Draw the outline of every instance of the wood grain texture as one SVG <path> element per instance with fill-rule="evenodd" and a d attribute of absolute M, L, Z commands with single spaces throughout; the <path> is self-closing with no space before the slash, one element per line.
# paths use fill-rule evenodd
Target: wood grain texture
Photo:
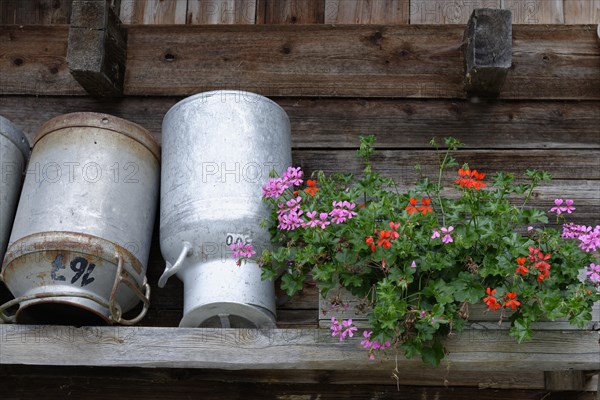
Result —
<path fill-rule="evenodd" d="M 137 25 L 144 24 L 186 24 L 187 0 L 121 0 L 121 10 L 120 15 L 121 21 L 125 24 Z"/>
<path fill-rule="evenodd" d="M 512 20 L 514 24 L 561 24 L 565 23 L 563 0 L 501 0 L 501 8 L 511 10 L 513 16 Z"/>
<path fill-rule="evenodd" d="M 396 381 L 391 375 L 391 371 L 370 370 L 352 371 L 314 370 L 225 370 L 203 369 L 167 369 L 91 367 L 57 367 L 49 368 L 40 366 L 0 365 L 0 376 L 29 377 L 33 381 L 41 380 L 51 382 L 86 381 L 91 378 L 107 381 L 119 380 L 124 384 L 136 381 L 140 386 L 159 381 L 169 388 L 179 383 L 188 384 L 195 382 L 199 385 L 214 382 L 262 383 L 313 384 L 344 385 L 352 385 L 363 384 L 396 386 Z M 435 387 L 445 386 L 450 387 L 470 386 L 482 389 L 544 389 L 544 374 L 539 371 L 513 373 L 504 371 L 455 371 L 451 369 L 438 368 L 426 371 L 404 371 L 399 378 L 399 385 L 421 385 Z"/>
<path fill-rule="evenodd" d="M 45 25 L 68 24 L 70 20 L 71 8 L 71 4 L 72 0 L 0 0 L 0 25 L 8 25 L 12 24 L 19 25 Z"/>
<path fill-rule="evenodd" d="M 213 89 L 245 89 L 269 96 L 291 96 L 463 98 L 463 63 L 460 48 L 463 30 L 459 27 L 390 26 L 379 27 L 348 25 L 336 27 L 320 25 L 287 26 L 221 25 L 203 26 L 131 26 L 128 31 L 128 55 L 125 82 L 125 95 L 141 95 L 182 96 Z M 513 66 L 508 75 L 501 98 L 510 99 L 600 99 L 600 50 L 595 33 L 585 26 L 545 25 L 515 26 L 513 33 Z M 82 93 L 81 89 L 73 87 L 74 81 L 65 69 L 56 67 L 57 63 L 63 66 L 66 53 L 66 31 L 64 27 L 4 27 L 0 38 L 3 52 L 0 63 L 4 79 L 0 83 L 0 94 L 46 94 L 73 95 Z"/>
<path fill-rule="evenodd" d="M 207 90 L 224 89 L 244 89 L 271 96 L 326 96 L 463 98 L 463 63 L 460 48 L 463 30 L 458 27 L 444 27 L 441 34 L 438 27 L 392 26 L 376 27 L 346 25 L 338 27 L 312 25 L 308 26 L 236 26 L 225 29 L 215 26 L 207 26 L 200 29 L 169 27 L 132 27 L 129 31 L 129 41 L 126 83 L 126 93 L 132 95 L 185 95 Z M 568 99 L 600 99 L 600 71 L 597 67 L 600 53 L 594 33 L 584 27 L 556 26 L 551 29 L 534 26 L 515 27 L 513 31 L 513 68 L 509 73 L 501 98 Z"/>
<path fill-rule="evenodd" d="M 600 0 L 564 0 L 564 19 L 566 24 L 600 24 Z"/>
<path fill-rule="evenodd" d="M 256 20 L 256 0 L 187 0 L 187 12 L 186 23 L 195 25 L 206 24 L 254 24 Z"/>
<path fill-rule="evenodd" d="M 409 23 L 409 14 L 410 0 L 325 0 L 325 7 L 324 24 L 382 24 L 403 25 Z"/>
<path fill-rule="evenodd" d="M 581 391 L 585 386 L 585 376 L 583 371 L 548 371 L 544 373 L 545 383 L 545 387 L 547 390 L 558 391 Z"/>
<path fill-rule="evenodd" d="M 67 50 L 68 26 L 26 26 L 0 26 L 0 70 L 2 74 L 0 81 L 0 94 L 29 94 L 52 93 L 64 95 L 78 95 L 85 94 L 85 91 L 70 74 L 66 59 Z"/>
<path fill-rule="evenodd" d="M 554 393 L 535 387 L 535 381 L 526 373 L 515 379 L 523 381 L 530 377 L 531 384 L 530 388 L 502 390 L 483 387 L 437 386 L 415 387 L 404 383 L 404 374 L 398 387 L 387 372 L 378 372 L 387 380 L 379 384 L 380 379 L 366 380 L 377 375 L 361 370 L 361 374 L 344 371 L 340 374 L 333 371 L 233 371 L 165 369 L 60 367 L 44 368 L 7 366 L 0 368 L 0 384 L 3 388 L 3 399 L 41 398 L 51 400 L 61 400 L 66 397 L 104 400 L 108 398 L 146 399 L 151 398 L 171 399 L 196 398 L 221 400 L 242 398 L 253 400 L 307 400 L 311 399 L 328 400 L 350 399 L 359 400 L 377 400 L 391 398 L 401 400 L 423 399 L 430 400 L 594 400 L 595 394 L 577 391 Z M 332 384 L 328 381 L 340 375 L 355 379 L 343 384 Z M 466 378 L 481 376 L 481 371 L 462 373 Z M 308 376 L 318 380 L 307 383 L 301 381 Z M 281 376 L 290 378 L 282 381 Z"/>
<path fill-rule="evenodd" d="M 459 24 L 463 25 L 467 23 L 474 9 L 481 8 L 500 8 L 501 0 L 410 0 L 410 24 L 427 24 L 438 25 Z"/>
<path fill-rule="evenodd" d="M 0 325 L 0 364 L 51 365 L 120 366 L 236 369 L 301 369 L 354 370 L 364 368 L 390 371 L 396 366 L 393 357 L 370 365 L 365 363 L 366 352 L 353 341 L 340 342 L 329 334 L 329 330 L 285 329 L 253 330 L 125 327 L 86 327 L 80 328 L 53 326 L 15 325 Z M 444 343 L 449 352 L 448 359 L 454 370 L 511 371 L 562 370 L 566 369 L 587 370 L 596 369 L 600 360 L 598 348 L 598 332 L 572 331 L 537 331 L 532 341 L 519 345 L 503 331 L 468 330 L 449 338 Z M 432 369 L 418 360 L 407 360 L 398 357 L 398 371 L 409 370 L 415 371 Z M 494 362 L 490 364 L 490 354 L 494 354 Z"/>
<path fill-rule="evenodd" d="M 325 0 L 257 0 L 257 13 L 256 24 L 321 24 L 324 22 Z"/>
<path fill-rule="evenodd" d="M 293 148 L 298 149 L 357 149 L 360 135 L 377 135 L 377 149 L 427 149 L 429 140 L 433 137 L 442 142 L 444 137 L 451 135 L 462 141 L 467 149 L 507 150 L 516 149 L 559 150 L 600 149 L 600 136 L 597 131 L 600 124 L 599 102 L 589 101 L 573 102 L 551 101 L 500 101 L 475 103 L 463 100 L 343 99 L 275 98 L 276 102 L 285 109 L 291 121 Z M 0 112 L 24 131 L 31 141 L 40 125 L 55 116 L 71 112 L 99 112 L 111 114 L 137 123 L 148 129 L 160 143 L 162 117 L 181 97 L 127 97 L 119 99 L 105 100 L 86 97 L 52 97 L 6 96 L 0 98 Z"/>

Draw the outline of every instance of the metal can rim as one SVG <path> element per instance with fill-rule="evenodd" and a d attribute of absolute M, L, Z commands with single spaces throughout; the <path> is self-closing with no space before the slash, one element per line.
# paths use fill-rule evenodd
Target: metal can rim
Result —
<path fill-rule="evenodd" d="M 125 268 L 141 282 L 146 271 L 144 267 L 138 259 L 130 251 L 119 245 L 109 240 L 97 236 L 79 232 L 61 231 L 54 231 L 50 232 L 39 232 L 20 238 L 8 246 L 5 257 L 3 261 L 1 277 L 5 271 L 14 260 L 25 255 L 33 253 L 51 250 L 55 250 L 76 251 L 82 253 L 89 253 L 91 249 L 86 249 L 84 246 L 94 247 L 98 252 L 94 255 L 110 262 L 117 263 L 114 258 L 116 251 L 125 258 Z M 42 244 L 38 245 L 35 245 L 39 240 Z"/>
<path fill-rule="evenodd" d="M 133 122 L 109 114 L 90 112 L 77 112 L 57 116 L 44 123 L 37 131 L 33 144 L 34 147 L 40 139 L 51 133 L 65 128 L 84 127 L 91 127 L 109 130 L 126 136 L 138 142 L 148 149 L 153 154 L 157 160 L 160 160 L 160 146 L 157 140 L 152 136 L 148 130 Z"/>
<path fill-rule="evenodd" d="M 187 97 L 178 102 L 170 108 L 164 116 L 163 121 L 167 119 L 170 114 L 176 112 L 180 108 L 189 103 L 194 102 L 200 99 L 207 99 L 219 95 L 237 95 L 253 97 L 260 101 L 273 105 L 282 112 L 289 121 L 289 118 L 285 110 L 278 104 L 274 101 L 262 95 L 253 92 L 240 90 L 218 89 L 220 90 L 215 90 L 203 92 Z"/>
<path fill-rule="evenodd" d="M 0 135 L 4 136 L 9 140 L 19 149 L 23 156 L 25 161 L 29 160 L 30 150 L 30 146 L 29 142 L 27 138 L 21 129 L 19 129 L 16 125 L 6 118 L 0 115 Z"/>

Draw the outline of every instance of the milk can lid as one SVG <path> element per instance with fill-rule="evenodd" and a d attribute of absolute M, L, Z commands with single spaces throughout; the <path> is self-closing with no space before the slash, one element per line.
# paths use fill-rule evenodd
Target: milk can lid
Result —
<path fill-rule="evenodd" d="M 45 136 L 60 129 L 78 127 L 94 127 L 113 131 L 124 135 L 135 140 L 144 146 L 155 156 L 157 160 L 160 160 L 160 146 L 154 137 L 144 128 L 137 124 L 127 120 L 107 114 L 90 112 L 78 112 L 58 116 L 48 121 L 40 127 L 34 140 L 33 146 Z"/>
<path fill-rule="evenodd" d="M 0 115 L 0 135 L 4 136 L 13 143 L 22 153 L 25 160 L 28 160 L 30 152 L 30 147 L 29 143 L 27 139 L 21 130 L 14 125 L 11 121 Z"/>

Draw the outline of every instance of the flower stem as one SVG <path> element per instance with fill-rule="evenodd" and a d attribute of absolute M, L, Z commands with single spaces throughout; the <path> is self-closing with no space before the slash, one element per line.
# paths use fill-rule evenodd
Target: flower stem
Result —
<path fill-rule="evenodd" d="M 449 154 L 450 150 L 449 147 L 446 151 L 443 161 L 441 163 L 439 168 L 438 181 L 436 189 L 436 195 L 440 208 L 442 215 L 442 226 L 446 226 L 445 221 L 445 213 L 442 201 L 440 194 L 441 190 L 441 186 L 442 176 Z"/>

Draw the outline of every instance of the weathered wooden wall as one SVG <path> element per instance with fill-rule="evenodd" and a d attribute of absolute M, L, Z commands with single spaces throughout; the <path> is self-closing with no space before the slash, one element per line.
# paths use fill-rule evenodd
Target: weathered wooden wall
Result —
<path fill-rule="evenodd" d="M 518 173 L 530 167 L 550 170 L 556 180 L 534 192 L 533 205 L 549 209 L 555 197 L 570 195 L 578 209 L 573 222 L 600 224 L 600 44 L 593 25 L 569 26 L 599 22 L 600 0 L 129 0 L 113 0 L 128 28 L 127 67 L 123 98 L 100 99 L 89 96 L 70 75 L 66 61 L 70 0 L 0 0 L 0 113 L 22 128 L 31 140 L 40 124 L 56 115 L 80 111 L 106 112 L 141 124 L 160 141 L 162 117 L 169 108 L 185 96 L 205 90 L 224 88 L 251 90 L 271 97 L 286 110 L 292 120 L 293 162 L 308 171 L 361 170 L 354 153 L 360 134 L 376 134 L 380 153 L 374 158 L 379 170 L 406 186 L 415 181 L 414 163 L 420 162 L 427 171 L 433 171 L 435 160 L 427 144 L 430 139 L 453 135 L 467 144 L 457 158 L 489 173 L 502 169 Z M 403 370 L 398 393 L 389 370 L 344 371 L 323 369 L 235 371 L 174 369 L 148 370 L 123 366 L 128 362 L 121 360 L 121 367 L 44 367 L 0 365 L 0 398 L 13 399 L 39 397 L 131 398 L 199 396 L 206 398 L 246 397 L 266 399 L 317 398 L 528 399 L 594 399 L 592 392 L 551 393 L 545 390 L 543 369 L 514 372 L 485 369 L 419 371 Z M 514 24 L 545 25 L 513 27 L 513 65 L 498 101 L 468 100 L 463 89 L 462 31 L 473 7 L 511 8 Z M 164 266 L 155 234 L 147 276 L 153 289 L 151 308 L 140 327 L 175 327 L 182 314 L 182 283 L 172 278 L 164 289 L 154 289 Z M 319 312 L 317 288 L 308 283 L 302 293 L 278 308 L 278 328 L 317 329 Z M 548 336 L 555 345 L 565 345 L 560 332 L 565 326 L 554 325 Z M 128 360 L 130 344 L 114 351 Z M 0 359 L 9 339 L 0 334 Z M 194 342 L 186 337 L 177 338 L 183 348 Z M 0 285 L 0 303 L 11 297 Z M 580 345 L 589 359 L 589 341 Z M 203 24 L 232 26 L 184 27 Z M 14 356 L 5 348 L 5 358 Z M 597 384 L 588 379 L 588 389 Z"/>
<path fill-rule="evenodd" d="M 596 24 L 600 15 L 600 0 L 109 0 L 120 2 L 121 20 L 127 24 L 332 24 L 465 24 L 474 8 L 499 8 L 512 10 L 513 22 L 517 24 Z M 0 24 L 65 24 L 69 22 L 71 0 L 0 0 Z"/>

